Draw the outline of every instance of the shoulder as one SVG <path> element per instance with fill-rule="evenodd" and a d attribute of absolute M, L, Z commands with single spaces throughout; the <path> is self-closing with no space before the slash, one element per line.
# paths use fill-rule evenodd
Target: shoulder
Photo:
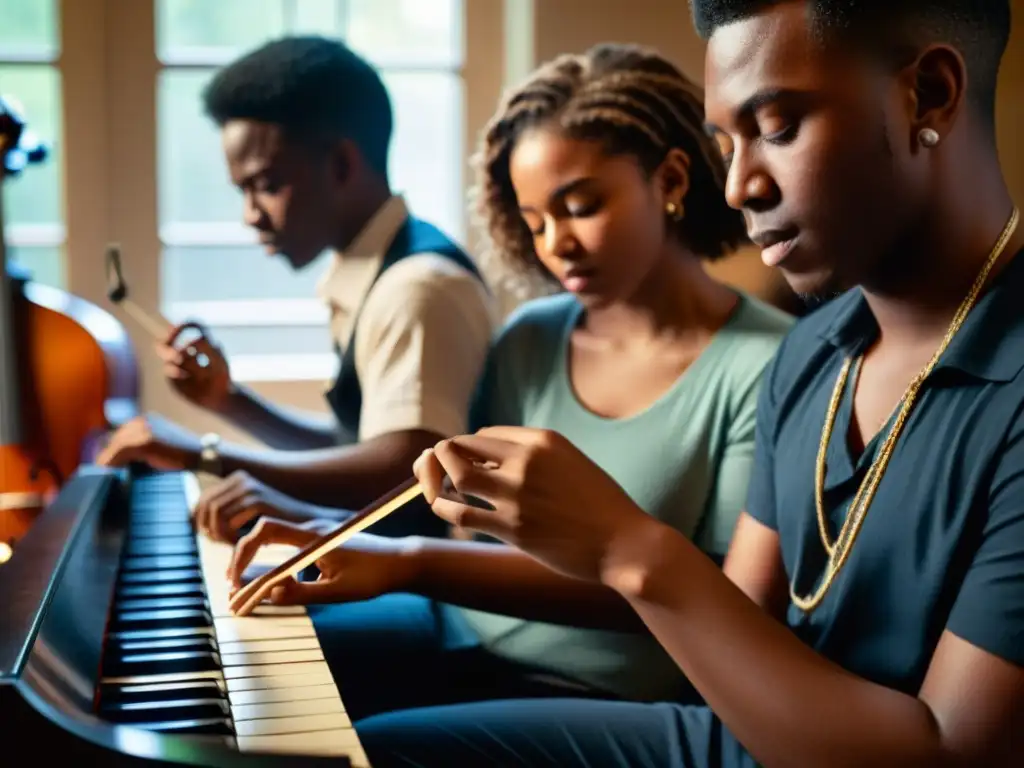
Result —
<path fill-rule="evenodd" d="M 468 315 L 468 319 L 487 317 L 489 328 L 493 326 L 493 302 L 485 286 L 478 277 L 451 259 L 435 252 L 425 252 L 404 258 L 388 268 L 379 276 L 367 295 L 362 312 L 362 316 L 414 317 L 424 313 L 442 310 L 449 314 Z"/>
<path fill-rule="evenodd" d="M 580 305 L 571 294 L 562 293 L 554 295 L 528 300 L 509 313 L 498 334 L 497 343 L 504 345 L 526 346 L 539 343 L 548 343 L 560 339 L 566 326 L 580 311 Z"/>

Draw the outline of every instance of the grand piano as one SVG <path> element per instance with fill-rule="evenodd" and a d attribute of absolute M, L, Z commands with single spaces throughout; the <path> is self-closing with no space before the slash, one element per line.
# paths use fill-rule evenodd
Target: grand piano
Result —
<path fill-rule="evenodd" d="M 310 618 L 303 607 L 260 606 L 252 617 L 233 617 L 227 609 L 226 569 L 231 548 L 196 535 L 190 513 L 199 485 L 191 473 L 159 472 L 134 467 L 118 470 L 83 465 L 21 541 L 12 558 L 0 568 L 0 733 L 7 765 L 23 765 L 15 756 L 21 746 L 33 762 L 72 758 L 71 765 L 140 766 L 196 765 L 250 768 L 276 766 L 370 768 L 322 653 Z M 260 555 L 265 565 L 282 561 L 294 549 L 269 547 Z"/>

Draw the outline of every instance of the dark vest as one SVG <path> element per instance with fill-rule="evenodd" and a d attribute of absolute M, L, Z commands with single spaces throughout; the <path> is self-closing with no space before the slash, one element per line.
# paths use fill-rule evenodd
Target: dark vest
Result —
<path fill-rule="evenodd" d="M 467 254 L 449 238 L 433 225 L 410 216 L 399 229 L 383 258 L 381 266 L 371 284 L 371 288 L 386 270 L 409 256 L 430 252 L 451 260 L 483 281 L 477 268 Z M 358 438 L 362 400 L 362 392 L 355 364 L 355 332 L 359 319 L 357 315 L 344 353 L 335 345 L 341 360 L 338 375 L 333 387 L 327 392 L 326 397 L 339 426 L 341 444 L 351 444 L 357 442 Z"/>

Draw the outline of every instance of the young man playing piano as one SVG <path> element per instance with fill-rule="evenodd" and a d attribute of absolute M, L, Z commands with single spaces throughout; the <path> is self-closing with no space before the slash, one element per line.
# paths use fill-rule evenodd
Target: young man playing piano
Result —
<path fill-rule="evenodd" d="M 272 41 L 221 70 L 204 91 L 204 107 L 221 130 L 229 172 L 243 196 L 245 223 L 257 230 L 268 253 L 282 255 L 294 269 L 303 269 L 327 248 L 335 253 L 318 289 L 331 311 L 331 328 L 340 359 L 339 376 L 327 396 L 336 423 L 314 423 L 277 408 L 231 380 L 222 354 L 205 338 L 195 346 L 209 361 L 204 369 L 174 345 L 179 327 L 160 349 L 176 391 L 278 449 L 261 451 L 222 443 L 216 435 L 198 436 L 153 415 L 135 420 L 114 433 L 98 463 L 117 466 L 140 460 L 159 468 L 197 469 L 228 478 L 206 491 L 196 510 L 199 527 L 217 538 L 230 538 L 255 515 L 267 513 L 293 520 L 339 517 L 347 513 L 326 507 L 358 509 L 405 477 L 414 457 L 441 438 L 465 430 L 470 397 L 488 348 L 494 320 L 488 292 L 470 258 L 442 232 L 409 214 L 402 198 L 390 190 L 387 167 L 393 120 L 389 97 L 377 71 L 340 42 L 316 37 L 294 37 Z M 440 533 L 444 526 L 423 506 L 417 530 Z M 398 527 L 405 532 L 413 519 L 407 515 Z"/>
<path fill-rule="evenodd" d="M 619 487 L 567 442 L 541 430 L 501 427 L 441 442 L 417 462 L 416 471 L 437 513 L 451 522 L 503 539 L 560 573 L 603 586 L 629 603 L 705 698 L 708 707 L 585 701 L 496 702 L 392 713 L 356 724 L 373 766 L 833 766 L 1017 766 L 1024 751 L 1024 312 L 1024 231 L 1000 169 L 993 125 L 997 72 L 1010 30 L 1009 0 L 906 0 L 887 4 L 852 0 L 693 0 L 697 26 L 707 39 L 705 117 L 729 164 L 728 200 L 745 213 L 750 233 L 800 294 L 838 297 L 799 322 L 783 343 L 760 392 L 754 475 L 723 573 L 685 537 L 639 510 Z M 442 472 L 463 492 L 486 500 L 493 512 L 439 497 Z"/>

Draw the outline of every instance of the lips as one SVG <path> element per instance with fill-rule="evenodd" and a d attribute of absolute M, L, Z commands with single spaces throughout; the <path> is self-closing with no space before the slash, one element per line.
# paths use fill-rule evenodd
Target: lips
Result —
<path fill-rule="evenodd" d="M 562 276 L 561 281 L 566 290 L 575 293 L 583 292 L 587 289 L 596 273 L 591 269 L 579 269 L 575 268 L 569 270 Z"/>
<path fill-rule="evenodd" d="M 780 265 L 791 251 L 798 236 L 798 229 L 794 227 L 784 227 L 786 228 L 768 229 L 760 230 L 750 235 L 750 240 L 762 248 L 762 262 L 771 267 Z"/>

